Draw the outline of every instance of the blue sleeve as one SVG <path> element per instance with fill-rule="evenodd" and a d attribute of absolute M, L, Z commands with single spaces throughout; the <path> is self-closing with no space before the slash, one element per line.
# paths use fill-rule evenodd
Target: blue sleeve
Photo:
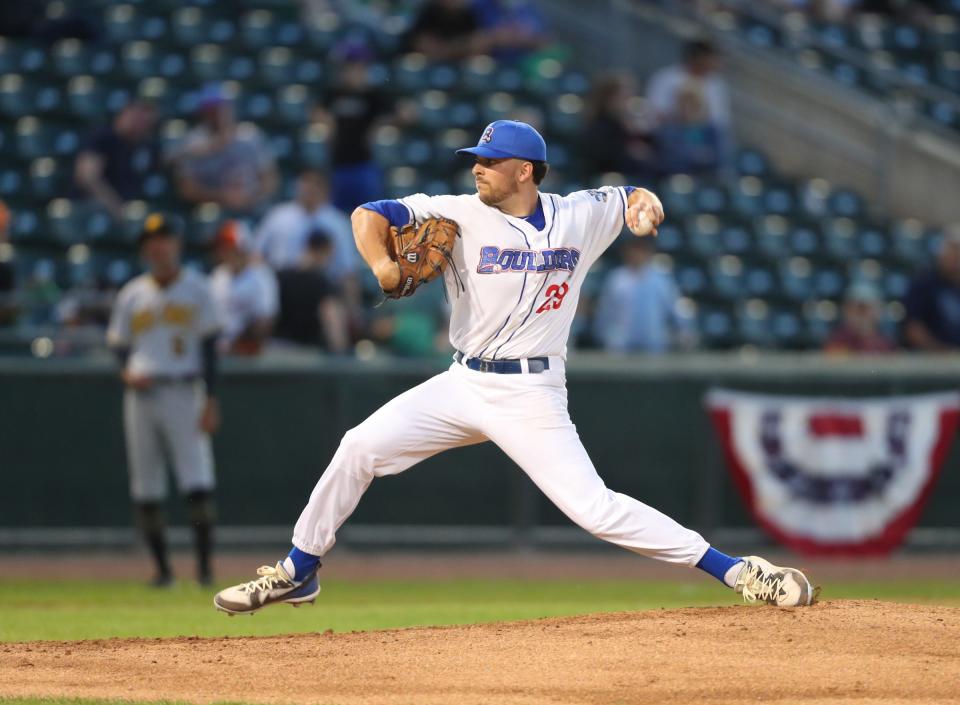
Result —
<path fill-rule="evenodd" d="M 359 207 L 376 212 L 386 218 L 392 226 L 401 228 L 409 224 L 412 219 L 412 215 L 409 209 L 397 200 L 380 200 L 364 203 Z"/>
<path fill-rule="evenodd" d="M 624 186 L 623 188 L 627 197 L 629 197 L 632 192 L 636 190 L 637 190 L 637 188 L 633 186 Z"/>

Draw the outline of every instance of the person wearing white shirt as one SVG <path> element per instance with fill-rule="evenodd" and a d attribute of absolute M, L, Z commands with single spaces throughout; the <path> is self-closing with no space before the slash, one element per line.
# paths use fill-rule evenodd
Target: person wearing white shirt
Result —
<path fill-rule="evenodd" d="M 217 235 L 215 247 L 219 264 L 210 276 L 210 286 L 221 321 L 223 333 L 220 343 L 225 352 L 237 355 L 258 355 L 271 332 L 279 307 L 278 287 L 275 275 L 269 266 L 252 258 L 253 242 L 248 228 L 240 221 L 228 220 L 221 227 Z"/>
<path fill-rule="evenodd" d="M 296 195 L 293 200 L 278 204 L 268 211 L 256 232 L 255 245 L 256 252 L 276 271 L 297 267 L 306 251 L 309 234 L 319 229 L 332 237 L 333 250 L 327 273 L 338 278 L 356 273 L 358 260 L 349 218 L 329 202 L 329 188 L 326 176 L 319 171 L 307 170 L 300 174 L 297 182 Z"/>
<path fill-rule="evenodd" d="M 702 41 L 692 41 L 683 48 L 683 62 L 665 67 L 655 72 L 648 83 L 647 98 L 662 121 L 671 121 L 677 118 L 681 89 L 693 81 L 700 87 L 710 123 L 725 131 L 730 129 L 731 117 L 729 89 L 726 80 L 719 72 L 720 58 L 714 47 L 709 43 Z"/>

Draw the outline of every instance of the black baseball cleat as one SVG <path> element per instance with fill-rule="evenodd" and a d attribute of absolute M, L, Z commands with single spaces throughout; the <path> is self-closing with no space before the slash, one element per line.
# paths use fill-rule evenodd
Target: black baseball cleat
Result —
<path fill-rule="evenodd" d="M 227 588 L 216 594 L 214 604 L 217 609 L 230 615 L 241 614 L 252 614 L 264 607 L 272 604 L 287 603 L 296 607 L 304 603 L 313 603 L 320 591 L 318 576 L 316 568 L 304 581 L 294 581 L 279 562 L 275 567 L 263 566 L 258 569 L 258 579 Z"/>

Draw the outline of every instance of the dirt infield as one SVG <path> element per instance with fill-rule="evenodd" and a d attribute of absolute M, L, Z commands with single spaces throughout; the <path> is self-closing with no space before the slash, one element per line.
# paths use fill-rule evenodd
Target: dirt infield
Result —
<path fill-rule="evenodd" d="M 345 634 L 332 633 L 264 638 L 116 640 L 0 644 L 0 696 L 55 696 L 185 700 L 200 703 L 225 700 L 258 703 L 315 703 L 329 705 L 601 704 L 766 702 L 794 705 L 798 703 L 960 703 L 960 609 L 895 604 L 872 601 L 835 601 L 795 610 L 745 606 L 610 614 L 445 628 L 424 628 Z"/>

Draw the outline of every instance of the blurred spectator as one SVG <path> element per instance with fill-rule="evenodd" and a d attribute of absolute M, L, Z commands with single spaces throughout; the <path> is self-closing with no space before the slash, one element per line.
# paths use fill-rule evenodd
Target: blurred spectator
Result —
<path fill-rule="evenodd" d="M 294 199 L 274 206 L 266 213 L 256 233 L 256 251 L 277 271 L 298 266 L 306 250 L 309 236 L 314 231 L 319 229 L 328 233 L 331 239 L 332 255 L 329 260 L 330 269 L 345 276 L 356 272 L 358 260 L 349 217 L 330 202 L 329 184 L 326 175 L 316 170 L 304 170 L 298 177 Z"/>
<path fill-rule="evenodd" d="M 879 353 L 892 352 L 896 346 L 880 329 L 880 322 L 882 298 L 875 287 L 866 283 L 859 283 L 851 286 L 847 291 L 843 305 L 843 321 L 831 334 L 825 344 L 824 349 L 826 353 Z"/>
<path fill-rule="evenodd" d="M 332 172 L 332 198 L 334 205 L 345 213 L 349 213 L 360 204 L 381 198 L 383 193 L 382 174 L 372 155 L 370 143 L 372 131 L 392 113 L 392 104 L 384 93 L 372 87 L 369 80 L 369 64 L 373 57 L 369 48 L 362 43 L 350 42 L 337 49 L 340 62 L 337 74 L 340 80 L 327 94 L 326 106 L 315 109 L 314 119 L 329 126 L 333 133 Z"/>
<path fill-rule="evenodd" d="M 422 7 L 407 36 L 407 48 L 411 51 L 419 52 L 434 60 L 443 61 L 457 60 L 471 55 L 485 53 L 488 47 L 488 40 L 480 31 L 480 22 L 470 5 L 470 0 L 428 0 Z"/>
<path fill-rule="evenodd" d="M 546 27 L 542 16 L 534 5 L 526 0 L 428 0 L 422 7 L 407 36 L 407 49 L 422 53 L 434 61 L 455 61 L 471 55 L 490 54 L 501 60 L 515 60 L 546 43 Z"/>
<path fill-rule="evenodd" d="M 111 124 L 95 130 L 76 157 L 74 175 L 75 181 L 82 194 L 96 202 L 118 221 L 123 217 L 123 205 L 129 200 L 142 198 L 145 177 L 158 167 L 159 158 L 155 136 L 157 117 L 156 107 L 151 102 L 136 100 L 125 105 L 114 118 Z"/>
<path fill-rule="evenodd" d="M 625 352 L 640 351 L 650 353 L 663 353 L 690 334 L 677 312 L 679 294 L 672 276 L 654 263 L 655 238 L 630 236 L 621 246 L 622 265 L 614 269 L 604 282 L 595 313 L 593 330 L 595 339 L 608 351 Z"/>
<path fill-rule="evenodd" d="M 681 148 L 687 153 L 680 162 L 705 163 L 704 154 L 711 151 L 716 152 L 719 161 L 723 161 L 729 151 L 731 142 L 729 89 L 725 80 L 720 74 L 720 58 L 712 44 L 702 41 L 692 41 L 685 46 L 681 63 L 666 67 L 653 74 L 648 86 L 648 98 L 657 114 L 661 127 L 661 155 L 670 158 L 674 149 Z"/>
<path fill-rule="evenodd" d="M 547 43 L 547 28 L 545 20 L 536 5 L 529 0 L 473 0 L 472 9 L 481 29 L 485 32 L 491 55 L 499 61 L 514 61 L 522 58 L 531 51 L 541 48 Z"/>
<path fill-rule="evenodd" d="M 296 267 L 284 269 L 277 274 L 280 310 L 274 335 L 276 339 L 307 345 L 318 346 L 334 353 L 344 353 L 348 349 L 349 341 L 346 312 L 336 295 L 336 288 L 326 273 L 333 249 L 331 238 L 322 230 L 317 229 L 309 234 L 299 262 Z"/>
<path fill-rule="evenodd" d="M 661 124 L 656 133 L 659 168 L 668 174 L 683 173 L 692 174 L 715 171 L 721 167 L 723 146 L 720 132 L 717 126 L 709 121 L 703 95 L 696 82 L 687 80 L 678 90 L 676 111 L 674 118 Z"/>
<path fill-rule="evenodd" d="M 16 319 L 17 310 L 15 298 L 16 276 L 13 261 L 13 247 L 9 242 L 9 230 L 11 218 L 11 213 L 4 202 L 0 200 L 0 327 L 12 325 Z"/>
<path fill-rule="evenodd" d="M 176 171 L 178 191 L 181 197 L 192 203 L 213 202 L 234 213 L 251 213 L 276 191 L 278 176 L 274 158 L 258 129 L 247 123 L 237 125 L 232 104 L 219 85 L 210 84 L 201 91 L 198 108 L 199 121 L 181 144 L 177 145 L 168 156 Z"/>
<path fill-rule="evenodd" d="M 330 238 L 331 255 L 325 259 L 325 273 L 347 304 L 351 319 L 358 323 L 361 316 L 361 294 L 358 275 L 359 260 L 349 217 L 335 207 L 330 201 L 329 185 L 326 175 L 316 170 L 306 170 L 299 175 L 295 200 L 275 205 L 266 215 L 261 223 L 256 235 L 256 250 L 276 271 L 299 266 L 305 252 L 310 232 L 322 229 Z"/>
<path fill-rule="evenodd" d="M 925 351 L 941 351 L 960 347 L 960 230 L 954 230 L 946 235 L 940 246 L 935 267 L 930 271 L 919 276 L 912 281 L 905 300 L 906 313 L 904 332 L 906 344 L 913 349 Z"/>
<path fill-rule="evenodd" d="M 273 271 L 265 264 L 252 260 L 253 245 L 252 237 L 246 225 L 238 220 L 227 220 L 221 226 L 215 238 L 215 254 L 218 264 L 210 276 L 212 294 L 219 313 L 222 329 L 220 344 L 224 352 L 237 355 L 256 355 L 260 353 L 264 342 L 270 335 L 278 309 L 278 297 L 277 282 Z"/>
<path fill-rule="evenodd" d="M 615 73 L 599 75 L 593 83 L 587 107 L 587 121 L 585 143 L 590 146 L 587 151 L 588 169 L 593 173 L 620 172 L 639 180 L 649 177 L 655 169 L 656 159 L 652 134 L 655 124 L 654 120 L 647 120 L 630 110 L 630 103 L 635 94 L 631 80 L 627 75 Z"/>
<path fill-rule="evenodd" d="M 54 3 L 49 0 L 31 0 L 27 2 L 5 2 L 0 17 L 0 36 L 27 39 L 34 39 L 51 43 L 63 38 L 76 38 L 88 40 L 96 40 L 99 34 L 94 13 L 84 13 L 82 8 L 63 7 L 63 3 Z M 52 14 L 48 12 L 48 5 L 56 4 L 59 12 Z"/>

